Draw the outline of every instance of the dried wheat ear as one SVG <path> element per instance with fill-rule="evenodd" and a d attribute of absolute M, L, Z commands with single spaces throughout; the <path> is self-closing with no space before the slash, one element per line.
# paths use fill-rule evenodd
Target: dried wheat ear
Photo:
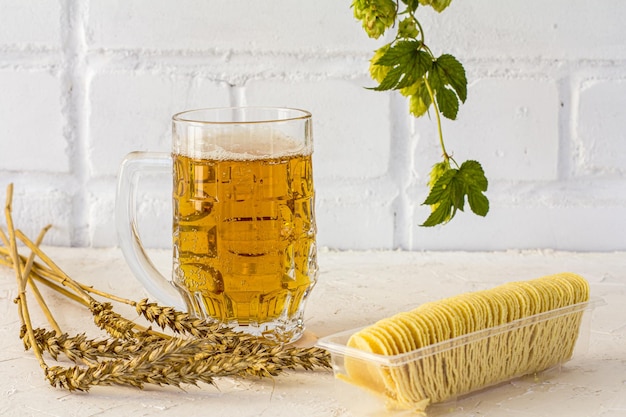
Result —
<path fill-rule="evenodd" d="M 135 301 L 122 298 L 82 284 L 69 276 L 41 250 L 40 245 L 50 226 L 45 226 L 34 242 L 14 227 L 12 212 L 13 184 L 7 187 L 5 210 L 7 233 L 0 229 L 0 264 L 12 268 L 15 273 L 18 295 L 15 300 L 21 322 L 20 336 L 26 349 L 32 350 L 51 385 L 69 390 L 87 391 L 95 385 L 120 385 L 142 388 L 147 384 L 180 386 L 184 384 L 215 383 L 215 378 L 222 377 L 256 378 L 277 376 L 287 370 L 298 369 L 311 370 L 330 369 L 330 356 L 325 350 L 315 347 L 303 348 L 286 345 L 234 331 L 226 326 L 193 317 L 186 313 L 143 300 Z M 91 339 L 82 334 L 72 336 L 62 331 L 39 288 L 40 284 L 80 304 L 91 313 L 94 324 L 106 334 L 102 339 Z M 150 324 L 158 326 L 163 332 L 139 324 L 115 312 L 113 302 L 131 306 Z M 52 329 L 34 328 L 31 319 L 29 302 L 34 298 Z M 63 357 L 75 364 L 71 366 L 49 366 L 46 360 L 60 361 Z M 19 253 L 18 240 L 31 252 L 27 257 Z"/>

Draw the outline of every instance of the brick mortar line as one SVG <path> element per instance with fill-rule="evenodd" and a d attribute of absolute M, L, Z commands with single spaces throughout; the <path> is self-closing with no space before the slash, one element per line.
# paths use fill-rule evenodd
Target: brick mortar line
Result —
<path fill-rule="evenodd" d="M 409 190 L 413 180 L 412 172 L 416 162 L 414 156 L 415 141 L 410 131 L 410 118 L 408 102 L 398 92 L 393 92 L 390 100 L 391 140 L 389 160 L 389 173 L 392 181 L 398 185 L 398 194 L 392 204 L 394 212 L 393 249 L 410 249 L 412 245 L 412 230 L 416 225 L 411 208 L 418 196 L 409 195 Z"/>
<path fill-rule="evenodd" d="M 66 0 L 62 3 L 61 24 L 61 37 L 63 41 L 62 55 L 63 67 L 62 75 L 64 92 L 63 112 L 66 119 L 65 137 L 68 142 L 68 150 L 72 177 L 75 184 L 73 188 L 70 239 L 70 246 L 89 246 L 89 228 L 87 195 L 89 182 L 89 173 L 87 153 L 87 137 L 88 93 L 87 89 L 89 76 L 86 61 L 87 46 L 84 19 L 86 15 L 86 3 L 79 0 Z"/>

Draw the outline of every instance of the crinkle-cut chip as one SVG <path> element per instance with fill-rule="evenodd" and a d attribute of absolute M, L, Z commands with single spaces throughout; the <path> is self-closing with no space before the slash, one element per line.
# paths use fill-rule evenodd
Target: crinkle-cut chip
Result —
<path fill-rule="evenodd" d="M 540 313 L 544 311 L 544 303 L 542 295 L 537 286 L 529 282 L 518 282 L 518 288 L 522 291 L 524 291 L 529 298 L 531 303 L 531 309 L 530 313 L 531 315 Z"/>
<path fill-rule="evenodd" d="M 418 348 L 424 347 L 434 343 L 431 341 L 435 339 L 431 329 L 425 321 L 424 317 L 414 310 L 407 313 L 411 316 L 411 320 L 413 323 L 413 331 L 418 335 L 419 340 Z"/>
<path fill-rule="evenodd" d="M 427 337 L 424 333 L 424 330 L 418 326 L 413 316 L 410 312 L 405 312 L 394 315 L 400 324 L 401 323 L 410 335 L 412 342 L 413 350 L 418 349 L 427 345 L 428 341 Z"/>
<path fill-rule="evenodd" d="M 475 327 L 475 331 L 479 331 L 491 326 L 493 319 L 493 314 L 489 305 L 484 299 L 481 293 L 477 292 L 468 294 L 468 301 L 479 313 L 480 320 L 477 320 Z"/>
<path fill-rule="evenodd" d="M 535 280 L 528 283 L 536 288 L 541 298 L 541 311 L 549 311 L 557 308 L 558 304 L 555 294 L 551 291 L 550 287 L 544 284 L 543 281 Z"/>
<path fill-rule="evenodd" d="M 575 274 L 571 273 L 562 273 L 554 276 L 555 284 L 563 288 L 563 290 L 567 289 L 571 297 L 569 301 L 572 305 L 573 304 L 587 300 L 589 296 L 589 287 L 587 281 Z"/>
<path fill-rule="evenodd" d="M 415 343 L 411 332 L 403 321 L 398 317 L 395 316 L 393 320 L 389 320 L 388 324 L 393 330 L 397 336 L 400 341 L 402 351 L 400 352 L 404 353 L 409 352 L 416 349 Z"/>
<path fill-rule="evenodd" d="M 397 328 L 398 326 L 395 322 L 395 320 L 390 319 L 386 319 L 378 322 L 375 328 L 375 333 L 384 338 L 386 337 L 390 342 L 391 354 L 405 353 L 411 350 L 408 346 L 409 342 L 407 337 L 404 335 L 403 331 Z"/>
<path fill-rule="evenodd" d="M 442 336 L 444 332 L 443 328 L 444 324 L 439 322 L 437 317 L 431 308 L 424 310 L 419 312 L 419 319 L 421 319 L 423 325 L 428 329 L 428 333 L 430 337 L 430 344 L 438 343 L 442 341 Z"/>
<path fill-rule="evenodd" d="M 431 305 L 426 308 L 420 309 L 419 315 L 427 326 L 430 333 L 431 340 L 431 344 L 437 343 L 449 338 L 444 338 L 445 332 L 446 334 L 445 328 L 446 324 L 442 322 L 440 317 L 436 314 Z"/>
<path fill-rule="evenodd" d="M 490 303 L 493 313 L 494 322 L 494 326 L 503 324 L 507 322 L 508 312 L 508 308 L 506 300 L 502 296 L 498 291 L 493 291 L 488 298 L 488 302 Z"/>
<path fill-rule="evenodd" d="M 506 285 L 510 288 L 510 294 L 518 300 L 513 302 L 519 306 L 520 310 L 520 318 L 527 317 L 531 315 L 532 308 L 531 305 L 532 301 L 528 294 L 519 287 L 518 283 L 514 282 Z"/>
<path fill-rule="evenodd" d="M 489 327 L 492 327 L 494 323 L 494 315 L 492 307 L 491 309 L 491 304 L 488 298 L 490 297 L 490 293 L 486 292 L 475 292 L 469 294 L 469 302 L 481 311 L 482 320 L 477 323 L 476 330 L 482 330 Z"/>
<path fill-rule="evenodd" d="M 578 303 L 586 301 L 589 299 L 589 284 L 584 278 L 579 275 L 572 273 L 562 273 L 556 275 L 560 279 L 565 279 L 569 281 L 572 285 L 575 291 L 575 303 Z"/>
<path fill-rule="evenodd" d="M 576 297 L 576 290 L 573 283 L 569 280 L 561 277 L 555 277 L 556 281 L 552 285 L 559 288 L 562 294 L 564 299 L 563 304 L 568 305 L 575 303 Z"/>
<path fill-rule="evenodd" d="M 474 331 L 484 330 L 488 327 L 490 327 L 493 320 L 492 313 L 487 302 L 484 299 L 481 294 L 475 292 L 467 294 L 467 301 L 470 305 L 474 306 L 474 309 L 478 311 L 480 320 L 476 320 Z"/>
<path fill-rule="evenodd" d="M 441 308 L 442 304 L 440 303 L 438 304 L 434 303 L 429 307 L 428 311 L 435 325 L 437 331 L 437 335 L 438 341 L 442 341 L 447 340 L 454 337 L 454 329 L 453 329 L 449 314 L 447 311 Z"/>
<path fill-rule="evenodd" d="M 349 340 L 348 347 L 354 347 L 369 352 L 382 355 L 392 355 L 393 353 L 390 346 L 390 341 L 385 338 L 381 338 L 375 327 L 362 329 L 358 334 L 356 334 Z"/>
<path fill-rule="evenodd" d="M 393 316 L 394 320 L 397 324 L 402 330 L 406 341 L 407 351 L 411 351 L 418 348 L 417 343 L 416 336 L 411 328 L 414 324 L 413 320 L 404 313 L 400 313 Z"/>
<path fill-rule="evenodd" d="M 407 328 L 411 333 L 414 339 L 415 343 L 417 349 L 428 345 L 429 337 L 427 331 L 420 325 L 419 320 L 414 317 L 415 313 L 412 311 L 408 311 L 410 312 L 399 313 L 406 317 L 406 322 Z"/>
<path fill-rule="evenodd" d="M 499 287 L 498 293 L 502 298 L 506 304 L 508 313 L 508 317 L 507 322 L 509 322 L 520 319 L 522 316 L 522 310 L 513 292 L 514 291 L 511 287 Z"/>
<path fill-rule="evenodd" d="M 550 280 L 541 279 L 537 279 L 530 282 L 530 284 L 534 286 L 538 290 L 542 297 L 543 301 L 543 311 L 549 311 L 558 308 L 562 306 L 560 290 L 556 292 Z"/>
<path fill-rule="evenodd" d="M 467 333 L 464 321 L 459 318 L 455 310 L 448 305 L 448 303 L 437 303 L 431 308 L 437 312 L 441 320 L 443 320 L 448 324 L 445 328 L 449 330 L 449 335 L 447 335 L 447 338 L 453 338 L 463 334 Z"/>
<path fill-rule="evenodd" d="M 444 300 L 449 306 L 457 312 L 457 316 L 465 325 L 466 332 L 469 333 L 482 329 L 481 323 L 484 318 L 482 313 L 482 309 L 471 303 L 470 293 L 460 295 L 448 300 Z"/>
<path fill-rule="evenodd" d="M 560 308 L 570 304 L 573 297 L 573 293 L 570 286 L 569 290 L 551 280 L 542 280 L 535 283 L 535 285 L 540 285 L 544 292 L 554 295 L 551 299 L 552 303 L 549 310 Z"/>
<path fill-rule="evenodd" d="M 509 321 L 516 320 L 526 316 L 528 313 L 528 299 L 525 297 L 520 297 L 518 293 L 519 289 L 516 283 L 510 282 L 490 290 L 489 289 L 489 294 L 499 294 L 505 302 L 509 315 Z"/>
<path fill-rule="evenodd" d="M 372 341 L 372 345 L 377 347 L 380 351 L 374 353 L 386 355 L 394 355 L 400 352 L 398 350 L 393 340 L 380 326 L 375 326 L 369 329 L 368 334 Z"/>

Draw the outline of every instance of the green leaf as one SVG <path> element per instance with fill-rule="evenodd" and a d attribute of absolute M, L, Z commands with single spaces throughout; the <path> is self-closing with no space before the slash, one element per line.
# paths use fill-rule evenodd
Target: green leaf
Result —
<path fill-rule="evenodd" d="M 486 216 L 489 210 L 489 201 L 485 195 L 481 193 L 469 193 L 468 196 L 468 200 L 471 210 L 477 215 Z"/>
<path fill-rule="evenodd" d="M 458 99 L 456 95 L 453 91 L 445 87 L 441 87 L 435 91 L 435 97 L 440 111 L 443 116 L 447 118 L 452 120 L 456 119 L 459 107 Z"/>
<path fill-rule="evenodd" d="M 463 211 L 466 195 L 471 209 L 474 213 L 481 216 L 485 216 L 489 210 L 489 203 L 487 197 L 483 194 L 487 189 L 488 183 L 481 165 L 476 161 L 465 161 L 458 169 L 449 169 L 442 174 L 432 186 L 429 194 L 423 204 L 432 206 L 433 210 L 422 226 L 430 227 L 439 224 L 446 223 L 453 218 L 458 210 Z"/>
<path fill-rule="evenodd" d="M 485 216 L 489 210 L 489 202 L 487 198 L 483 193 L 487 191 L 488 185 L 488 181 L 485 175 L 482 167 L 479 162 L 471 160 L 462 163 L 460 170 L 460 174 L 463 178 L 463 182 L 466 188 L 465 192 L 468 196 L 468 201 L 473 212 L 478 215 Z"/>
<path fill-rule="evenodd" d="M 428 227 L 437 226 L 435 225 L 447 223 L 450 220 L 451 204 L 450 202 L 446 202 L 438 205 L 431 213 L 425 222 L 421 226 Z"/>
<path fill-rule="evenodd" d="M 450 86 L 456 93 L 461 101 L 461 102 L 465 102 L 467 95 L 467 81 L 465 71 L 463 66 L 454 56 L 447 54 L 443 54 L 434 61 L 432 65 L 432 72 L 437 75 L 442 84 Z"/>
<path fill-rule="evenodd" d="M 391 68 L 387 73 L 384 78 L 382 82 L 380 82 L 379 86 L 372 88 L 373 90 L 378 91 L 384 91 L 388 90 L 393 89 L 398 85 L 403 74 L 402 69 L 398 67 L 394 68 Z"/>
<path fill-rule="evenodd" d="M 433 62 L 431 70 L 428 75 L 428 80 L 434 92 L 440 110 L 444 117 L 453 120 L 457 117 L 459 106 L 459 100 L 465 101 L 467 94 L 467 82 L 463 66 L 452 55 L 442 55 Z"/>
<path fill-rule="evenodd" d="M 428 53 L 419 49 L 422 45 L 420 41 L 398 41 L 385 52 L 375 63 L 375 65 L 392 67 L 378 87 L 372 88 L 377 91 L 383 91 L 391 89 L 400 89 L 408 87 L 412 85 L 425 76 L 427 72 L 431 69 L 433 61 Z"/>
<path fill-rule="evenodd" d="M 404 40 L 397 42 L 388 49 L 376 63 L 378 65 L 394 66 L 399 65 L 405 65 L 410 61 L 412 56 L 418 51 L 421 46 L 421 42 L 414 40 L 409 41 Z"/>
<path fill-rule="evenodd" d="M 413 58 L 404 68 L 404 76 L 395 88 L 398 89 L 404 88 L 412 85 L 425 76 L 432 66 L 432 60 L 428 53 L 421 51 L 417 51 Z"/>
<path fill-rule="evenodd" d="M 440 203 L 444 200 L 449 198 L 449 192 L 448 188 L 450 183 L 452 182 L 458 171 L 457 169 L 449 169 L 439 176 L 435 183 L 432 186 L 429 194 L 423 204 L 428 205 L 432 205 Z"/>

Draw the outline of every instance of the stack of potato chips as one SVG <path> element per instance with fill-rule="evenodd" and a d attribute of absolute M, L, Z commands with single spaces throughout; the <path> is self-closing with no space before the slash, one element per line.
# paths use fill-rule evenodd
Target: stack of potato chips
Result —
<path fill-rule="evenodd" d="M 343 378 L 354 384 L 365 387 L 385 396 L 392 407 L 422 410 L 429 404 L 443 401 L 480 388 L 518 376 L 540 371 L 565 361 L 571 357 L 578 334 L 582 312 L 566 314 L 541 314 L 587 301 L 589 297 L 589 287 L 586 279 L 571 273 L 563 273 L 523 282 L 513 282 L 488 290 L 464 294 L 423 305 L 409 312 L 404 312 L 382 320 L 353 334 L 348 343 L 349 347 L 382 355 L 397 355 L 419 350 L 413 355 L 408 355 L 405 362 L 392 367 L 381 367 L 356 358 L 345 357 L 346 374 Z"/>

